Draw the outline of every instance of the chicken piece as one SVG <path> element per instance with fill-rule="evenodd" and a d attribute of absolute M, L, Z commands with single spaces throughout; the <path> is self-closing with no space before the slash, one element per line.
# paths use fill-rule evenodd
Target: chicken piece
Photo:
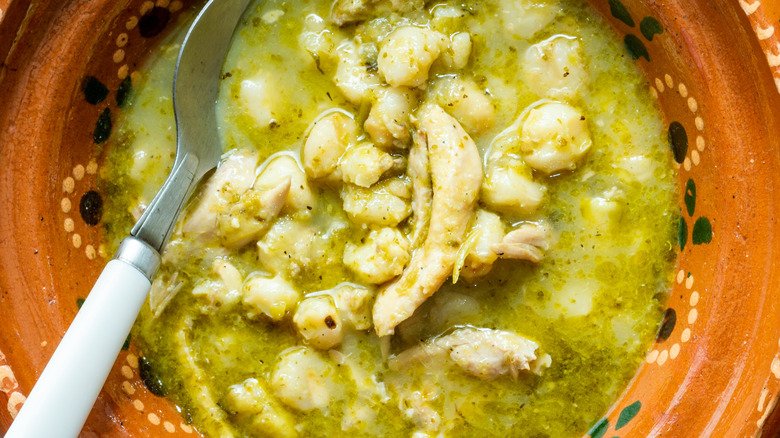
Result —
<path fill-rule="evenodd" d="M 389 154 L 379 149 L 371 143 L 365 143 L 349 148 L 344 154 L 339 164 L 340 173 L 344 182 L 353 184 L 365 188 L 369 187 L 376 183 L 386 172 L 395 167 L 395 159 Z"/>
<path fill-rule="evenodd" d="M 481 201 L 493 210 L 515 216 L 525 216 L 533 214 L 542 203 L 546 189 L 543 185 L 533 181 L 532 173 L 522 160 L 508 154 L 495 159 L 490 159 L 486 167 L 486 177 L 481 189 Z"/>
<path fill-rule="evenodd" d="M 451 115 L 456 118 L 467 131 L 475 134 L 490 129 L 493 125 L 495 119 L 494 108 L 485 91 L 478 88 L 473 81 L 459 78 L 445 77 L 436 82 L 433 88 L 434 100 Z"/>
<path fill-rule="evenodd" d="M 390 12 L 404 13 L 423 9 L 425 4 L 423 0 L 337 0 L 333 6 L 331 18 L 333 22 L 340 26 L 357 21 L 362 21 L 375 15 L 381 15 Z"/>
<path fill-rule="evenodd" d="M 549 249 L 549 232 L 546 227 L 534 224 L 525 224 L 516 229 L 506 234 L 500 243 L 491 244 L 490 248 L 498 257 L 512 259 L 526 260 L 537 263 L 543 259 L 545 251 Z"/>
<path fill-rule="evenodd" d="M 542 89 L 541 96 L 552 99 L 565 99 L 570 100 L 576 98 L 587 79 L 587 74 L 584 69 L 579 40 L 569 37 L 558 35 L 533 45 L 527 49 L 523 59 L 523 70 L 525 82 L 534 90 Z"/>
<path fill-rule="evenodd" d="M 355 143 L 357 136 L 357 125 L 353 119 L 342 112 L 335 111 L 321 117 L 314 123 L 304 144 L 302 152 L 302 161 L 305 172 L 312 179 L 327 179 L 332 181 L 341 179 L 339 164 L 340 159 L 349 146 Z"/>
<path fill-rule="evenodd" d="M 336 85 L 349 102 L 358 105 L 367 98 L 372 88 L 378 86 L 380 82 L 379 76 L 369 71 L 369 65 L 361 58 L 357 44 L 354 41 L 350 40 L 339 46 L 337 50 L 339 60 L 334 79 Z"/>
<path fill-rule="evenodd" d="M 521 372 L 528 371 L 538 375 L 550 364 L 549 355 L 539 355 L 539 345 L 531 340 L 511 332 L 492 329 L 460 328 L 450 334 L 426 341 L 403 352 L 390 360 L 389 365 L 392 370 L 398 370 L 416 363 L 428 363 L 431 359 L 447 357 L 466 372 L 484 380 L 491 380 L 500 376 L 509 375 L 517 378 Z"/>
<path fill-rule="evenodd" d="M 343 338 L 343 330 L 341 317 L 332 297 L 328 295 L 320 295 L 304 299 L 300 304 L 293 318 L 293 322 L 301 336 L 311 345 L 318 349 L 325 350 L 338 346 L 341 342 Z"/>
<path fill-rule="evenodd" d="M 449 69 L 459 70 L 465 68 L 468 63 L 472 48 L 472 43 L 471 36 L 465 32 L 458 32 L 452 35 L 451 35 L 445 49 L 441 54 L 441 58 L 445 66 Z"/>
<path fill-rule="evenodd" d="M 197 205 L 187 216 L 182 226 L 181 233 L 183 237 L 191 237 L 202 241 L 216 238 L 218 226 L 218 214 L 223 213 L 232 200 L 244 194 L 253 184 L 258 159 L 256 153 L 245 151 L 237 151 L 228 156 L 220 165 L 216 172 L 211 176 L 199 196 Z"/>
<path fill-rule="evenodd" d="M 373 291 L 361 286 L 350 284 L 343 284 L 333 289 L 332 295 L 342 320 L 345 325 L 349 325 L 358 330 L 368 330 L 371 326 L 371 303 L 374 296 Z"/>
<path fill-rule="evenodd" d="M 316 409 L 325 410 L 330 404 L 335 392 L 338 388 L 334 379 L 335 369 L 320 354 L 308 347 L 300 347 L 284 352 L 279 359 L 271 376 L 270 383 L 274 393 L 283 403 L 300 411 L 310 411 Z"/>
<path fill-rule="evenodd" d="M 385 147 L 392 146 L 405 149 L 410 139 L 410 132 L 411 128 L 410 115 L 416 100 L 416 95 L 414 91 L 404 87 L 381 87 L 374 90 L 374 102 L 364 125 L 365 130 L 376 144 Z"/>
<path fill-rule="evenodd" d="M 431 66 L 446 45 L 445 37 L 438 32 L 429 29 L 413 26 L 404 26 L 396 29 L 382 41 L 377 62 L 380 75 L 390 85 L 396 87 L 419 87 L 427 82 L 429 70 Z"/>
<path fill-rule="evenodd" d="M 390 280 L 401 274 L 410 257 L 409 252 L 409 243 L 406 237 L 398 230 L 394 228 L 383 228 L 379 230 L 372 230 L 362 245 L 347 244 L 344 254 L 344 264 L 357 274 L 363 282 L 375 284 L 380 284 Z"/>
<path fill-rule="evenodd" d="M 265 315 L 273 321 L 280 321 L 295 308 L 300 300 L 300 293 L 288 282 L 279 275 L 272 278 L 266 277 L 262 275 L 252 275 L 243 284 L 243 294 L 242 298 L 243 304 L 255 314 L 261 314 Z"/>
<path fill-rule="evenodd" d="M 408 182 L 400 178 L 390 178 L 368 188 L 364 188 L 349 184 L 345 184 L 341 191 L 341 196 L 343 203 L 343 208 L 352 222 L 362 224 L 370 224 L 393 227 L 397 225 L 411 214 L 411 208 L 408 200 L 410 196 Z"/>
<path fill-rule="evenodd" d="M 422 249 L 416 251 L 409 265 L 400 277 L 380 290 L 373 309 L 373 319 L 377 334 L 382 337 L 391 334 L 399 323 L 411 316 L 415 309 L 434 293 L 452 273 L 458 248 L 463 241 L 473 214 L 483 175 L 480 157 L 476 145 L 455 119 L 438 106 L 428 104 L 419 114 L 419 128 L 426 134 L 430 160 L 433 188 L 430 226 Z"/>
<path fill-rule="evenodd" d="M 178 278 L 178 271 L 169 276 L 158 275 L 152 283 L 149 295 L 149 303 L 153 318 L 157 318 L 163 311 L 171 300 L 182 288 L 184 282 Z"/>
<path fill-rule="evenodd" d="M 219 215 L 218 224 L 221 244 L 228 249 L 234 249 L 239 248 L 258 238 L 268 227 L 272 220 L 276 218 L 281 211 L 286 201 L 290 191 L 292 178 L 288 176 L 283 178 L 276 187 L 263 191 L 259 191 L 253 188 L 248 191 L 229 209 L 227 214 Z"/>
<path fill-rule="evenodd" d="M 561 9 L 556 3 L 550 2 L 540 2 L 532 0 L 501 0 L 499 4 L 499 10 L 502 20 L 504 28 L 509 34 L 522 39 L 530 39 L 542 30 L 556 18 Z"/>
<path fill-rule="evenodd" d="M 265 162 L 265 167 L 254 182 L 254 189 L 260 192 L 274 189 L 279 187 L 279 185 L 289 178 L 290 182 L 289 192 L 285 199 L 281 212 L 290 214 L 298 212 L 306 212 L 316 208 L 316 199 L 307 181 L 306 175 L 295 158 L 290 155 L 284 154 L 279 154 L 271 157 Z"/>
<path fill-rule="evenodd" d="M 412 180 L 413 191 L 412 198 L 412 210 L 414 219 L 411 243 L 412 248 L 420 247 L 427 232 L 430 220 L 430 211 L 433 193 L 431 183 L 427 142 L 425 134 L 421 131 L 417 131 L 414 137 L 414 142 L 409 154 L 408 163 L 408 173 Z"/>
<path fill-rule="evenodd" d="M 469 280 L 485 275 L 492 269 L 493 264 L 498 257 L 492 249 L 492 245 L 501 243 L 505 235 L 504 226 L 499 216 L 494 213 L 481 209 L 477 211 L 470 233 L 475 233 L 475 239 L 473 245 L 467 253 L 460 274 Z"/>
<path fill-rule="evenodd" d="M 286 438 L 294 438 L 298 435 L 294 427 L 295 423 L 291 415 L 272 397 L 267 389 L 256 378 L 250 378 L 241 383 L 230 386 L 227 393 L 220 402 L 220 406 L 224 409 L 240 423 L 245 424 L 247 428 L 253 435 Z"/>
<path fill-rule="evenodd" d="M 577 163 L 591 147 L 592 142 L 585 118 L 579 110 L 567 104 L 557 103 L 547 103 L 530 110 L 523 124 L 520 145 L 526 163 L 530 166 L 545 173 L 550 174 L 561 171 L 576 169 Z"/>

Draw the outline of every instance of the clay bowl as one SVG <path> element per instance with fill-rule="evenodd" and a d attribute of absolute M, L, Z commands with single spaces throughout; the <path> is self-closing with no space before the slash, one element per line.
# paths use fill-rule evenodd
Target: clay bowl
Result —
<path fill-rule="evenodd" d="M 679 173 L 680 235 L 676 277 L 657 339 L 631 384 L 605 417 L 594 424 L 589 436 L 747 437 L 774 436 L 780 423 L 780 409 L 775 410 L 780 392 L 780 246 L 776 228 L 780 210 L 780 106 L 780 1 L 762 0 L 592 0 L 625 41 L 627 50 L 644 72 L 664 112 Z M 106 143 L 142 60 L 191 5 L 178 0 L 31 0 L 0 0 L 0 115 L 0 324 L 0 433 L 8 427 L 109 256 L 101 248 L 103 185 L 98 181 Z M 84 430 L 83 436 L 141 437 L 197 435 L 168 400 L 153 395 L 144 384 L 136 347 L 132 342 L 120 355 Z"/>

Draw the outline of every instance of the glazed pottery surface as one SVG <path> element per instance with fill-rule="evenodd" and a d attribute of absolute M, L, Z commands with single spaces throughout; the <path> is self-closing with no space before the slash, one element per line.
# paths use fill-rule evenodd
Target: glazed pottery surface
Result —
<path fill-rule="evenodd" d="M 780 422 L 780 409 L 775 409 L 780 393 L 780 239 L 776 240 L 780 202 L 780 2 L 769 0 L 592 0 L 624 40 L 628 56 L 632 56 L 644 72 L 665 115 L 669 139 L 679 171 L 680 214 L 679 253 L 674 284 L 656 340 L 632 382 L 606 416 L 592 426 L 589 437 L 733 437 L 776 436 Z M 106 146 L 145 57 L 193 5 L 179 0 L 0 0 L 0 163 L 0 367 L 0 434 L 7 429 L 109 257 L 101 245 L 104 186 L 100 177 Z M 81 436 L 141 437 L 198 435 L 168 400 L 152 394 L 144 383 L 145 372 L 136 346 L 130 341 L 119 357 Z"/>

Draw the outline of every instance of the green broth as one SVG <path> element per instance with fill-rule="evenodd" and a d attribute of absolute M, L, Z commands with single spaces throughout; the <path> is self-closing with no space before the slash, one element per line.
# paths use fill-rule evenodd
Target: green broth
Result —
<path fill-rule="evenodd" d="M 582 435 L 620 394 L 640 363 L 660 321 L 676 254 L 675 173 L 660 115 L 646 83 L 607 24 L 577 0 L 561 0 L 562 14 L 527 41 L 504 32 L 497 2 L 482 2 L 466 7 L 466 18 L 438 22 L 440 32 L 470 31 L 474 46 L 466 74 L 492 95 L 496 119 L 491 128 L 472 136 L 483 157 L 494 138 L 540 97 L 524 81 L 518 59 L 529 46 L 557 34 L 574 35 L 582 41 L 584 67 L 590 77 L 575 103 L 587 119 L 593 146 L 575 171 L 550 176 L 535 172 L 534 179 L 546 185 L 545 201 L 534 214 L 524 217 L 501 215 L 509 223 L 544 220 L 553 229 L 554 243 L 538 265 L 501 259 L 487 276 L 471 281 L 448 282 L 418 309 L 413 319 L 401 325 L 389 345 L 394 354 L 460 325 L 509 330 L 536 341 L 553 362 L 542 374 L 479 380 L 458 369 L 415 366 L 393 372 L 382 359 L 380 341 L 372 331 L 351 331 L 337 350 L 354 357 L 358 368 L 383 384 L 366 392 L 357 387 L 351 367 L 338 365 L 333 379 L 341 388 L 326 409 L 303 412 L 287 407 L 298 436 L 410 436 L 416 429 L 399 408 L 398 392 L 434 384 L 441 393 L 430 404 L 442 417 L 441 433 L 450 437 L 483 436 L 562 437 Z M 267 382 L 281 353 L 303 343 L 289 317 L 277 323 L 248 315 L 240 305 L 215 310 L 191 293 L 198 280 L 209 276 L 210 259 L 225 256 L 244 276 L 263 268 L 253 244 L 225 253 L 213 245 L 179 265 L 164 264 L 160 276 L 169 278 L 175 271 L 183 286 L 157 318 L 146 305 L 132 332 L 163 392 L 181 407 L 187 420 L 208 436 L 253 436 L 252 426 L 223 407 L 229 388 L 252 377 Z M 226 60 L 218 111 L 225 149 L 254 149 L 262 161 L 281 150 L 299 154 L 311 123 L 326 109 L 339 107 L 365 119 L 368 107 L 349 103 L 331 79 L 333 68 L 301 49 L 299 40 L 307 15 L 328 16 L 332 2 L 322 0 L 290 1 L 271 0 L 251 5 Z M 128 111 L 124 115 L 103 176 L 111 197 L 107 207 L 107 242 L 113 244 L 128 231 L 135 206 L 148 203 L 170 167 L 175 143 L 170 94 L 172 68 L 181 32 L 149 63 L 138 82 Z M 310 180 L 319 204 L 311 220 L 321 236 L 332 230 L 328 255 L 307 265 L 305 273 L 290 280 L 304 295 L 359 279 L 339 262 L 346 243 L 367 235 L 366 229 L 350 222 L 342 210 L 337 189 Z M 268 125 L 259 125 L 241 102 L 241 83 L 264 74 L 278 104 Z M 342 27 L 325 24 L 334 35 L 384 35 L 399 21 L 430 26 L 428 14 L 414 12 Z M 589 220 L 590 202 L 613 189 L 618 187 L 617 212 L 606 221 Z M 477 314 L 448 316 L 437 309 L 460 297 L 470 297 L 480 304 Z M 363 405 L 371 407 L 371 420 L 343 432 L 343 419 Z M 625 164 L 633 157 L 642 157 L 643 179 L 635 168 Z M 447 74 L 434 64 L 430 77 Z M 290 213 L 280 220 L 298 221 L 300 216 Z M 270 20 L 269 11 L 285 12 Z M 380 400 L 384 390 L 391 399 Z"/>

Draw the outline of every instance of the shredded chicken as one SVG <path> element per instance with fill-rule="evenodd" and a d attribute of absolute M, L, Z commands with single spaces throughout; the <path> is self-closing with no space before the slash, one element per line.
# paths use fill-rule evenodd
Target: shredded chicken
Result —
<path fill-rule="evenodd" d="M 178 277 L 178 272 L 174 272 L 172 275 L 168 276 L 161 275 L 156 277 L 152 284 L 149 295 L 149 304 L 154 318 L 157 318 L 163 311 L 171 300 L 181 289 L 184 284 Z"/>
<path fill-rule="evenodd" d="M 413 191 L 412 198 L 412 210 L 414 219 L 411 243 L 413 248 L 419 247 L 425 237 L 430 219 L 430 210 L 433 194 L 431 184 L 427 143 L 425 135 L 422 131 L 417 131 L 414 137 L 414 142 L 409 154 L 408 163 L 408 173 L 412 180 Z"/>
<path fill-rule="evenodd" d="M 382 337 L 391 334 L 399 323 L 411 316 L 415 309 L 434 293 L 452 273 L 458 248 L 463 241 L 473 214 L 483 175 L 479 153 L 474 142 L 457 122 L 438 106 L 428 105 L 420 111 L 418 128 L 426 134 L 431 166 L 433 193 L 430 224 L 427 237 L 421 250 L 417 251 L 400 278 L 380 290 L 373 311 L 373 318 L 377 334 Z"/>
<path fill-rule="evenodd" d="M 528 371 L 539 375 L 550 364 L 550 357 L 545 354 L 540 355 L 538 351 L 539 347 L 535 342 L 511 332 L 491 329 L 460 328 L 450 334 L 426 341 L 392 358 L 389 363 L 391 369 L 398 370 L 416 363 L 426 363 L 438 357 L 447 357 L 466 372 L 484 380 L 494 379 L 500 376 L 510 375 L 516 378 L 521 372 Z"/>
<path fill-rule="evenodd" d="M 469 233 L 473 238 L 473 244 L 464 255 L 463 262 L 463 266 L 459 273 L 467 279 L 473 279 L 487 274 L 492 268 L 493 263 L 498 257 L 494 251 L 492 251 L 491 246 L 502 241 L 505 235 L 504 226 L 500 217 L 496 214 L 480 208 L 477 212 L 474 223 Z"/>
<path fill-rule="evenodd" d="M 499 257 L 504 258 L 526 260 L 536 263 L 540 262 L 544 258 L 544 253 L 549 247 L 549 233 L 544 226 L 529 224 L 524 224 L 519 228 L 506 234 L 501 242 L 490 245 L 490 249 Z"/>
<path fill-rule="evenodd" d="M 264 191 L 251 189 L 245 193 L 240 202 L 235 203 L 227 212 L 218 217 L 218 223 L 221 242 L 226 248 L 232 249 L 239 248 L 255 240 L 269 228 L 271 221 L 279 215 L 287 200 L 290 192 L 292 180 L 290 176 L 283 176 L 277 186 Z"/>

